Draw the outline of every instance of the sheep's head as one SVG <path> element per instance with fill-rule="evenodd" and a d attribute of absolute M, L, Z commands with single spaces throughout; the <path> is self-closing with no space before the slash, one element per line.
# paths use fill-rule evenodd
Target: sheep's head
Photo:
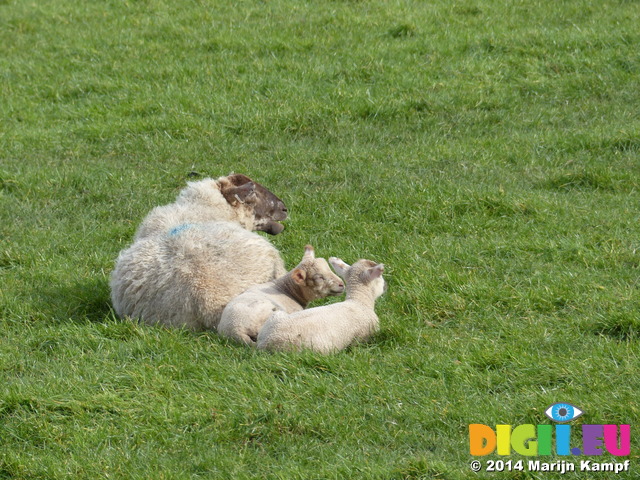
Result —
<path fill-rule="evenodd" d="M 279 222 L 287 218 L 287 209 L 283 201 L 266 188 L 242 174 L 233 174 L 219 180 L 221 192 L 228 204 L 235 208 L 244 208 L 250 211 L 254 219 L 253 226 L 253 230 L 263 231 L 272 235 L 276 235 L 280 233 L 284 230 L 284 226 Z"/>
<path fill-rule="evenodd" d="M 370 260 L 362 259 L 350 266 L 340 259 L 335 257 L 330 257 L 329 261 L 336 271 L 345 281 L 348 287 L 350 285 L 362 284 L 371 286 L 375 299 L 386 291 L 386 284 L 382 276 L 384 269 L 384 265 L 376 263 Z"/>
<path fill-rule="evenodd" d="M 314 249 L 311 245 L 307 245 L 302 259 L 298 266 L 292 272 L 292 278 L 301 288 L 304 292 L 305 296 L 308 301 L 343 294 L 345 286 L 342 280 L 332 272 L 327 261 L 323 258 L 316 258 Z"/>

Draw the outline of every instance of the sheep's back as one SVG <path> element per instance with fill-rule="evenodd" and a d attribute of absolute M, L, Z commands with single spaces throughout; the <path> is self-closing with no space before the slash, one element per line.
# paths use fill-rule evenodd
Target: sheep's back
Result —
<path fill-rule="evenodd" d="M 200 224 L 186 224 L 177 226 L 167 233 L 138 240 L 128 249 L 121 253 L 112 276 L 112 298 L 115 310 L 120 315 L 143 319 L 146 323 L 180 326 L 198 330 L 216 328 L 225 305 L 234 297 L 252 286 L 267 282 L 285 273 L 284 264 L 278 252 L 266 239 L 233 223 L 227 222 L 211 222 Z"/>

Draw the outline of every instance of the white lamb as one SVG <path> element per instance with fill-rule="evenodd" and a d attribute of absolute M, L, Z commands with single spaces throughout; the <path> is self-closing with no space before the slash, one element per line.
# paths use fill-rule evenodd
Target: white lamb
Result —
<path fill-rule="evenodd" d="M 274 280 L 264 284 L 252 287 L 229 302 L 223 312 L 218 328 L 220 334 L 255 347 L 258 333 L 269 316 L 275 311 L 290 313 L 303 310 L 309 302 L 332 295 L 340 295 L 344 290 L 344 285 L 341 279 L 333 273 L 325 259 L 315 257 L 314 249 L 311 245 L 307 245 L 301 261 L 293 270 Z"/>
<path fill-rule="evenodd" d="M 329 260 L 337 273 L 345 279 L 346 287 L 346 298 L 343 302 L 317 307 L 294 313 L 274 312 L 268 319 L 258 334 L 257 348 L 269 350 L 293 350 L 308 349 L 325 354 L 336 352 L 345 348 L 357 340 L 365 340 L 379 329 L 379 321 L 374 309 L 375 300 L 385 291 L 385 283 L 382 274 L 384 268 L 383 264 L 377 264 L 369 260 L 360 260 L 351 266 L 332 256 Z"/>
<path fill-rule="evenodd" d="M 111 299 L 117 315 L 139 318 L 148 323 L 202 330 L 216 328 L 225 305 L 234 297 L 252 286 L 269 281 L 286 273 L 283 261 L 275 247 L 264 238 L 250 230 L 262 230 L 276 235 L 284 228 L 277 222 L 286 219 L 287 212 L 283 202 L 267 189 L 243 175 L 233 175 L 215 180 L 208 179 L 190 183 L 180 194 L 175 203 L 153 209 L 142 223 L 131 246 L 120 253 L 111 277 Z"/>

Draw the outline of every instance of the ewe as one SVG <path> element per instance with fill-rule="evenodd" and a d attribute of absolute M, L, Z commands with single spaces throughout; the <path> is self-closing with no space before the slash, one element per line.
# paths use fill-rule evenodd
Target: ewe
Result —
<path fill-rule="evenodd" d="M 315 258 L 314 247 L 307 245 L 301 261 L 294 269 L 282 276 L 267 283 L 252 287 L 229 302 L 223 311 L 217 333 L 252 346 L 256 346 L 256 340 L 259 331 L 269 316 L 275 311 L 290 313 L 303 310 L 309 302 L 332 295 L 340 295 L 344 290 L 344 284 L 331 270 L 326 260 L 322 258 Z"/>
<path fill-rule="evenodd" d="M 210 178 L 195 182 L 189 182 L 187 187 L 182 190 L 174 203 L 154 208 L 143 221 L 136 234 L 134 240 L 138 240 L 158 233 L 163 234 L 174 228 L 184 224 L 227 221 L 236 223 L 248 230 L 258 230 L 274 235 L 281 233 L 284 228 L 278 221 L 287 219 L 287 210 L 283 202 L 266 188 L 242 174 L 234 174 L 227 177 L 221 177 L 216 180 Z"/>
<path fill-rule="evenodd" d="M 329 260 L 337 273 L 345 279 L 346 287 L 346 298 L 343 302 L 312 308 L 294 313 L 274 312 L 268 319 L 258 334 L 257 348 L 269 350 L 299 350 L 305 348 L 325 354 L 342 350 L 357 340 L 365 340 L 379 329 L 379 320 L 374 311 L 375 300 L 385 291 L 385 283 L 382 277 L 384 266 L 368 260 L 360 260 L 351 266 L 332 256 Z"/>
<path fill-rule="evenodd" d="M 264 238 L 249 230 L 260 230 L 276 235 L 285 228 L 278 222 L 287 218 L 287 211 L 283 202 L 267 189 L 243 175 L 237 174 L 215 180 L 209 179 L 189 183 L 174 203 L 153 209 L 143 221 L 131 246 L 120 253 L 111 277 L 111 299 L 117 315 L 143 319 L 146 323 L 200 330 L 216 328 L 223 309 L 229 300 L 254 285 L 261 284 L 283 275 L 286 271 L 278 251 Z"/>

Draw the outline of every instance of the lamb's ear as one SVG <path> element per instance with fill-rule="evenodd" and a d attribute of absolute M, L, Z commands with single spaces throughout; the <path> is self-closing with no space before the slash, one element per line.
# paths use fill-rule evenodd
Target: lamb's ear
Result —
<path fill-rule="evenodd" d="M 336 257 L 330 257 L 328 260 L 329 262 L 333 267 L 337 274 L 344 278 L 348 269 L 351 267 L 342 260 Z"/>
<path fill-rule="evenodd" d="M 377 264 L 376 266 L 369 268 L 366 272 L 369 279 L 369 281 L 373 280 L 380 277 L 382 274 L 384 270 L 384 264 Z"/>
<path fill-rule="evenodd" d="M 256 186 L 254 182 L 250 181 L 240 186 L 234 186 L 222 187 L 221 192 L 229 205 L 234 205 L 237 203 L 251 203 L 256 197 Z"/>
<path fill-rule="evenodd" d="M 304 285 L 306 282 L 306 271 L 302 269 L 298 268 L 297 268 L 292 271 L 291 275 L 295 283 L 299 284 L 300 285 Z"/>
<path fill-rule="evenodd" d="M 305 247 L 305 251 L 303 256 L 303 260 L 311 260 L 315 259 L 315 251 L 313 246 L 311 245 L 306 245 Z"/>

